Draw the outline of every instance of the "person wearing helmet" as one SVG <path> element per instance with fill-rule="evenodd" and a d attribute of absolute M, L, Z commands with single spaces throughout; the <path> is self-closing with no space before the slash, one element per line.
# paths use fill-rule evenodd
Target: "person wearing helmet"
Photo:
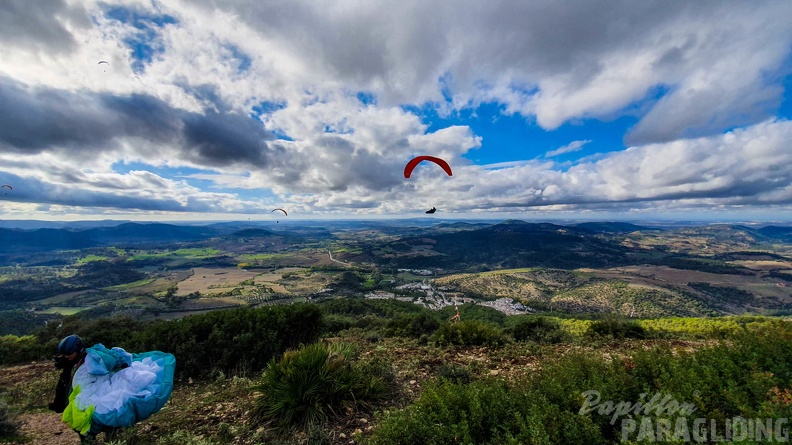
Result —
<path fill-rule="evenodd" d="M 69 396 L 72 389 L 71 385 L 74 372 L 83 364 L 86 354 L 84 343 L 79 336 L 73 334 L 62 339 L 58 346 L 56 355 L 53 358 L 55 367 L 62 370 L 57 384 L 55 390 L 55 398 L 53 402 L 49 404 L 49 409 L 61 414 L 68 404 Z"/>
<path fill-rule="evenodd" d="M 82 339 L 78 335 L 74 334 L 63 338 L 58 346 L 56 355 L 53 358 L 55 367 L 62 370 L 55 391 L 55 400 L 49 404 L 49 409 L 62 414 L 66 409 L 69 403 L 69 398 L 73 389 L 72 384 L 74 375 L 79 367 L 84 364 L 87 353 Z M 81 444 L 92 444 L 96 443 L 96 438 L 98 434 L 104 432 L 106 441 L 111 440 L 119 433 L 120 428 L 110 427 L 103 427 L 97 424 L 97 427 L 83 435 L 78 432 Z"/>

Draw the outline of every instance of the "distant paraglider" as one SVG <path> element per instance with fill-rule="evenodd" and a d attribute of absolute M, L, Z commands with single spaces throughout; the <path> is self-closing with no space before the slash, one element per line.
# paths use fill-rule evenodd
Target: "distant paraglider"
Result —
<path fill-rule="evenodd" d="M 432 207 L 432 208 L 424 213 L 429 214 L 434 214 L 436 212 L 436 208 L 434 207 Z"/>
<path fill-rule="evenodd" d="M 7 189 L 13 190 L 13 187 L 10 185 L 5 184 L 1 186 L 0 185 L 0 189 L 5 188 L 9 188 Z M 4 194 L 7 195 L 7 194 L 8 193 Z"/>
<path fill-rule="evenodd" d="M 271 211 L 271 213 L 278 211 L 282 212 L 285 216 L 288 216 L 288 214 L 284 209 L 280 208 L 276 208 Z M 279 223 L 279 221 L 276 221 L 276 223 Z"/>
<path fill-rule="evenodd" d="M 447 162 L 442 159 L 436 157 L 430 156 L 419 156 L 414 158 L 408 162 L 404 169 L 404 178 L 410 178 L 412 172 L 419 163 L 425 161 L 429 161 L 435 163 L 441 167 L 446 172 L 448 176 L 452 176 L 452 171 L 450 167 Z"/>
<path fill-rule="evenodd" d="M 103 63 L 109 66 L 109 62 L 102 60 L 104 61 L 100 61 L 99 60 L 98 65 L 104 64 Z M 103 71 L 106 72 L 106 70 Z"/>

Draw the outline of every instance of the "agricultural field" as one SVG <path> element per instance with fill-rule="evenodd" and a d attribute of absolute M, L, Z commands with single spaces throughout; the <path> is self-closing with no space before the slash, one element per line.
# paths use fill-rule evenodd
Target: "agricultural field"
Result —
<path fill-rule="evenodd" d="M 665 266 L 649 266 L 645 265 L 633 266 L 604 270 L 592 270 L 588 269 L 585 271 L 603 279 L 612 280 L 623 280 L 633 285 L 659 289 L 682 289 L 686 291 L 696 293 L 695 289 L 690 287 L 690 283 L 707 283 L 713 286 L 743 290 L 752 294 L 758 298 L 766 298 L 777 299 L 784 302 L 792 302 L 792 287 L 787 286 L 783 281 L 771 277 L 764 273 L 767 269 L 757 268 L 755 262 L 744 263 L 747 269 L 756 272 L 749 274 L 715 274 L 701 271 L 676 269 Z"/>
<path fill-rule="evenodd" d="M 224 293 L 242 285 L 241 283 L 247 280 L 251 280 L 259 273 L 254 270 L 250 270 L 234 268 L 194 268 L 191 276 L 175 284 L 178 288 L 175 294 L 177 296 L 186 296 L 192 293 L 197 292 L 207 296 L 211 295 Z"/>

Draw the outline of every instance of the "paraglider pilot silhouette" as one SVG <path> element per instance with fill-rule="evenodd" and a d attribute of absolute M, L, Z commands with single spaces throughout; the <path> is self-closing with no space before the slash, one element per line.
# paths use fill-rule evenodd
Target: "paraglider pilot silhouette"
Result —
<path fill-rule="evenodd" d="M 436 212 L 436 208 L 434 207 L 432 207 L 432 208 L 424 213 L 428 214 L 432 214 Z"/>
<path fill-rule="evenodd" d="M 62 414 L 62 420 L 80 434 L 81 443 L 94 443 L 98 434 L 104 432 L 107 439 L 115 435 L 120 428 L 131 426 L 159 411 L 172 394 L 175 365 L 175 358 L 172 354 L 154 351 L 137 354 L 131 354 L 120 348 L 107 349 L 100 343 L 86 349 L 80 336 L 70 335 L 61 341 L 54 359 L 56 368 L 63 369 L 57 385 L 55 401 L 48 406 L 54 411 Z"/>
<path fill-rule="evenodd" d="M 61 414 L 68 404 L 68 398 L 71 391 L 71 384 L 73 376 L 73 372 L 83 364 L 86 354 L 84 345 L 82 339 L 76 335 L 70 335 L 62 340 L 59 344 L 57 349 L 57 353 L 53 358 L 55 367 L 62 370 L 55 389 L 55 398 L 53 402 L 49 404 L 49 409 Z"/>

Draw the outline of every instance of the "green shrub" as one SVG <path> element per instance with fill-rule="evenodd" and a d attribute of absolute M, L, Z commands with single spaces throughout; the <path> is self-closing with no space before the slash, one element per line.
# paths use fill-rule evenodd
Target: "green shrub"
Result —
<path fill-rule="evenodd" d="M 557 408 L 532 398 L 527 392 L 507 386 L 504 382 L 488 379 L 467 384 L 454 383 L 448 380 L 439 380 L 430 384 L 415 403 L 403 410 L 391 411 L 380 416 L 379 424 L 370 439 L 370 444 L 450 444 L 454 443 L 471 444 L 572 443 L 599 444 L 597 429 L 588 419 L 575 413 L 561 412 Z"/>
<path fill-rule="evenodd" d="M 16 437 L 18 434 L 18 426 L 8 409 L 5 403 L 0 402 L 0 438 L 4 439 L 7 438 L 11 439 Z"/>
<path fill-rule="evenodd" d="M 413 405 L 381 415 L 378 427 L 371 438 L 371 444 L 446 443 L 618 443 L 621 438 L 621 422 L 598 409 L 607 408 L 607 402 L 647 403 L 653 396 L 695 406 L 694 418 L 711 419 L 723 426 L 724 421 L 738 416 L 749 419 L 766 418 L 782 419 L 792 417 L 792 328 L 789 323 L 781 321 L 766 324 L 763 320 L 761 328 L 744 330 L 725 342 L 693 352 L 674 350 L 667 346 L 638 351 L 627 357 L 591 352 L 572 353 L 544 360 L 542 369 L 512 383 L 485 380 L 464 384 L 443 378 L 430 385 Z M 587 413 L 579 414 L 586 398 L 583 392 L 596 390 L 603 404 Z M 632 418 L 638 425 L 647 414 L 655 424 L 658 413 L 654 412 L 634 413 L 620 418 Z"/>
<path fill-rule="evenodd" d="M 218 311 L 185 317 L 177 320 L 157 322 L 150 325 L 131 342 L 130 352 L 156 350 L 173 353 L 177 361 L 176 373 L 180 378 L 195 377 L 207 377 L 216 370 L 229 375 L 262 370 L 272 358 L 286 350 L 315 341 L 323 328 L 323 319 L 321 311 L 313 305 L 292 305 L 288 306 L 271 306 L 260 308 L 244 308 Z"/>
<path fill-rule="evenodd" d="M 436 331 L 440 326 L 440 322 L 436 319 L 426 314 L 419 314 L 415 315 L 403 316 L 388 322 L 385 328 L 386 335 L 404 337 L 419 338 L 423 335 L 430 335 Z"/>
<path fill-rule="evenodd" d="M 473 381 L 473 377 L 469 369 L 454 363 L 444 363 L 435 369 L 434 372 L 435 376 L 439 379 L 444 379 L 455 383 L 466 384 Z"/>
<path fill-rule="evenodd" d="M 327 336 L 336 336 L 340 332 L 351 328 L 355 326 L 355 318 L 350 316 L 333 314 L 329 314 L 324 317 L 325 322 L 324 324 L 325 328 L 323 333 Z"/>
<path fill-rule="evenodd" d="M 382 337 L 379 333 L 375 332 L 368 332 L 365 336 L 365 340 L 370 343 L 377 343 L 381 341 Z"/>
<path fill-rule="evenodd" d="M 655 395 L 669 396 L 680 403 L 693 403 L 697 409 L 695 416 L 720 421 L 737 416 L 748 418 L 770 417 L 785 418 L 792 414 L 792 405 L 787 397 L 792 379 L 792 332 L 788 327 L 779 326 L 759 332 L 747 332 L 737 336 L 730 342 L 692 352 L 676 351 L 668 347 L 660 347 L 636 352 L 630 357 L 608 359 L 595 353 L 569 355 L 546 363 L 543 370 L 527 383 L 527 389 L 533 397 L 542 399 L 566 412 L 576 412 L 581 408 L 582 400 L 581 393 L 590 390 L 599 391 L 602 401 L 618 401 L 639 402 L 643 393 L 648 399 Z M 619 422 L 611 426 L 609 416 L 593 412 L 588 415 L 601 430 L 603 438 L 614 443 L 620 436 Z M 634 419 L 640 424 L 639 416 Z"/>
<path fill-rule="evenodd" d="M 425 313 L 430 311 L 412 303 L 395 300 L 371 300 L 351 298 L 341 298 L 337 299 L 321 301 L 318 305 L 325 314 L 345 315 L 349 316 L 358 317 L 366 315 L 370 315 L 387 318 L 394 318 L 400 315 L 408 314 Z"/>
<path fill-rule="evenodd" d="M 587 334 L 591 336 L 607 337 L 617 339 L 626 339 L 624 338 L 641 339 L 646 338 L 646 331 L 643 326 L 636 321 L 618 318 L 608 318 L 592 322 L 588 329 Z"/>
<path fill-rule="evenodd" d="M 55 349 L 50 350 L 44 345 L 38 343 L 36 337 L 32 336 L 24 336 L 18 337 L 14 335 L 5 335 L 0 338 L 0 365 L 7 365 L 49 358 L 54 354 Z"/>
<path fill-rule="evenodd" d="M 286 352 L 280 360 L 271 359 L 260 384 L 254 389 L 262 394 L 256 401 L 252 416 L 256 422 L 272 424 L 281 428 L 303 428 L 323 423 L 344 414 L 346 409 L 358 406 L 365 406 L 385 394 L 388 388 L 383 369 L 367 364 L 361 364 L 353 361 L 354 351 L 351 345 L 337 344 L 314 343 L 299 350 Z"/>
<path fill-rule="evenodd" d="M 82 318 L 81 313 L 73 316 L 65 317 L 60 328 L 54 323 L 49 323 L 46 328 L 38 333 L 39 342 L 46 344 L 57 344 L 63 337 L 73 334 L 79 335 L 88 347 L 100 342 L 107 347 L 120 347 L 131 350 L 134 345 L 135 336 L 145 329 L 146 324 L 129 317 L 118 317 Z M 54 347 L 49 353 L 54 355 Z"/>
<path fill-rule="evenodd" d="M 568 336 L 562 328 L 560 324 L 554 320 L 544 317 L 526 317 L 507 330 L 516 341 L 533 341 L 538 343 L 553 344 L 563 342 Z"/>
<path fill-rule="evenodd" d="M 438 328 L 432 336 L 433 341 L 441 346 L 452 345 L 475 346 L 500 346 L 506 343 L 506 339 L 500 330 L 489 325 L 475 321 L 464 321 L 455 323 L 447 323 Z"/>
<path fill-rule="evenodd" d="M 16 310 L 0 310 L 0 336 L 11 335 L 15 335 L 19 336 L 28 335 L 37 331 L 43 326 L 47 320 L 54 316 L 44 315 L 38 315 L 19 309 Z"/>

